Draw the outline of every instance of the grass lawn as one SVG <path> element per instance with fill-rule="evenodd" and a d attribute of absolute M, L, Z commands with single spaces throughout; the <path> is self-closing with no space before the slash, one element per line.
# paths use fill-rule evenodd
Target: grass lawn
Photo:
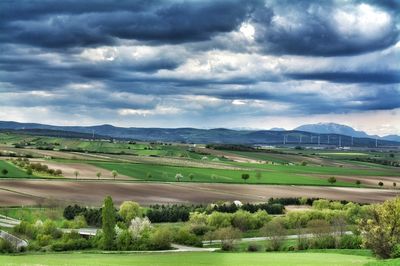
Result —
<path fill-rule="evenodd" d="M 31 178 L 34 176 L 29 176 L 26 172 L 14 166 L 10 163 L 3 160 L 0 160 L 0 178 Z M 3 169 L 7 169 L 8 171 L 7 175 L 3 175 L 2 172 Z"/>
<path fill-rule="evenodd" d="M 139 266 L 143 265 L 160 266 L 216 265 L 223 266 L 246 266 L 244 265 L 259 266 L 271 265 L 284 266 L 300 265 L 307 266 L 336 266 L 356 266 L 375 261 L 373 258 L 364 256 L 336 254 L 330 253 L 281 253 L 168 253 L 158 254 L 154 253 L 142 254 L 93 254 L 75 253 L 53 254 L 22 255 L 16 256 L 0 255 L 0 264 L 10 266 L 22 265 L 27 266 L 41 265 L 42 266 L 71 266 L 75 265 L 86 266 L 95 266 L 132 265 Z"/>
<path fill-rule="evenodd" d="M 92 164 L 105 169 L 118 171 L 118 173 L 139 179 L 151 181 L 163 181 L 172 182 L 176 181 L 175 175 L 179 173 L 183 175 L 183 179 L 180 181 L 191 181 L 188 176 L 193 173 L 193 182 L 205 182 L 228 183 L 244 183 L 240 176 L 245 172 L 251 176 L 246 182 L 252 184 L 282 184 L 305 185 L 330 185 L 327 180 L 315 177 L 309 177 L 305 175 L 298 175 L 294 173 L 281 172 L 261 171 L 261 177 L 256 179 L 256 171 L 249 171 L 204 168 L 186 167 L 180 167 L 159 165 L 124 163 L 100 162 L 90 162 Z M 343 182 L 336 182 L 334 186 L 355 186 L 355 184 Z M 148 177 L 150 173 L 151 177 Z"/>
<path fill-rule="evenodd" d="M 366 266 L 396 266 L 400 265 L 400 259 L 392 259 L 388 260 L 385 260 L 370 262 L 365 265 Z"/>

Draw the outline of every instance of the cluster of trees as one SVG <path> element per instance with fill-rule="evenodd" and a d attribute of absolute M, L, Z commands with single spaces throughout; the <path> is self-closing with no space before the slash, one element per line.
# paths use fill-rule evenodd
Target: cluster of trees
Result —
<path fill-rule="evenodd" d="M 151 205 L 149 209 L 146 213 L 146 215 L 152 223 L 175 222 L 180 222 L 178 221 L 184 222 L 189 220 L 190 213 L 196 211 L 205 211 L 206 207 L 202 205 Z"/>
<path fill-rule="evenodd" d="M 352 159 L 356 161 L 357 161 L 373 163 L 378 164 L 391 166 L 396 167 L 400 167 L 400 162 L 394 160 L 390 160 L 379 158 L 374 158 L 368 157 L 364 158 L 359 157 Z M 392 159 L 394 156 L 392 157 L 391 155 Z"/>
<path fill-rule="evenodd" d="M 263 210 L 267 212 L 269 214 L 277 215 L 278 214 L 283 214 L 285 210 L 285 208 L 283 204 L 277 203 L 271 203 L 267 202 L 269 203 L 262 203 L 258 204 L 246 203 L 240 206 L 232 203 L 228 204 L 214 205 L 212 208 L 213 211 L 215 211 L 227 213 L 233 213 L 239 210 L 244 210 L 253 213 L 257 212 L 259 210 Z"/>
<path fill-rule="evenodd" d="M 233 213 L 224 213 L 215 211 L 210 214 L 203 212 L 194 212 L 190 214 L 189 223 L 193 226 L 191 227 L 196 227 L 195 231 L 200 231 L 199 228 L 202 228 L 204 233 L 208 231 L 212 231 L 216 229 L 228 227 L 232 227 L 244 232 L 245 231 L 261 228 L 265 223 L 271 220 L 271 218 L 266 211 L 260 210 L 254 213 L 242 210 L 238 210 L 237 212 Z"/>
<path fill-rule="evenodd" d="M 54 169 L 50 168 L 46 165 L 41 163 L 34 163 L 30 162 L 28 158 L 20 158 L 19 156 L 19 158 L 11 160 L 12 163 L 21 168 L 25 169 L 27 174 L 30 175 L 34 174 L 33 173 L 33 172 L 37 172 L 44 173 L 56 176 L 61 176 L 62 174 L 62 170 L 58 169 Z"/>
<path fill-rule="evenodd" d="M 205 146 L 207 147 L 206 148 L 218 150 L 223 150 L 240 151 L 254 151 L 258 150 L 251 146 L 242 145 L 230 144 L 209 144 Z"/>
<path fill-rule="evenodd" d="M 68 206 L 64 208 L 63 215 L 65 219 L 69 220 L 73 220 L 77 217 L 80 216 L 84 217 L 86 222 L 89 226 L 100 227 L 102 224 L 102 209 L 82 207 L 76 204 L 74 205 L 68 205 Z"/>

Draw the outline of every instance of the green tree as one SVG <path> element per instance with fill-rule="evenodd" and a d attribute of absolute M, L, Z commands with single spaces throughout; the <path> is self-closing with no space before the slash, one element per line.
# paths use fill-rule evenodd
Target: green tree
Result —
<path fill-rule="evenodd" d="M 192 182 L 193 181 L 194 175 L 195 174 L 191 173 L 189 174 L 189 178 Z"/>
<path fill-rule="evenodd" d="M 250 177 L 250 175 L 245 173 L 246 174 L 242 174 L 241 177 L 244 181 L 245 183 Z"/>
<path fill-rule="evenodd" d="M 101 172 L 97 172 L 96 175 L 99 180 L 102 174 Z"/>
<path fill-rule="evenodd" d="M 359 180 L 357 180 L 356 183 L 357 186 L 360 186 L 361 185 L 361 181 Z"/>
<path fill-rule="evenodd" d="M 2 171 L 1 172 L 3 176 L 6 176 L 8 174 L 8 170 L 6 169 L 2 169 Z"/>
<path fill-rule="evenodd" d="M 114 169 L 111 173 L 114 179 L 115 180 L 118 175 L 118 172 L 115 170 Z"/>
<path fill-rule="evenodd" d="M 336 181 L 337 181 L 335 177 L 329 177 L 328 180 L 329 183 L 332 184 L 336 183 Z"/>
<path fill-rule="evenodd" d="M 115 219 L 116 215 L 114 205 L 111 196 L 107 196 L 104 200 L 104 205 L 102 211 L 102 241 L 103 249 L 108 250 L 109 250 L 113 249 L 114 245 L 115 235 L 116 237 L 115 227 L 116 223 Z"/>
<path fill-rule="evenodd" d="M 381 188 L 383 187 L 384 183 L 380 181 L 378 184 Z"/>
<path fill-rule="evenodd" d="M 388 200 L 379 205 L 373 205 L 370 210 L 372 214 L 367 218 L 362 219 L 359 225 L 361 233 L 363 231 L 363 238 L 364 246 L 371 249 L 379 258 L 386 258 L 395 257 L 400 244 L 400 197 L 394 199 Z"/>
<path fill-rule="evenodd" d="M 131 201 L 124 201 L 121 205 L 119 211 L 119 213 L 124 220 L 125 222 L 130 223 L 130 222 L 132 219 L 141 215 L 141 211 L 140 206 L 138 203 Z"/>

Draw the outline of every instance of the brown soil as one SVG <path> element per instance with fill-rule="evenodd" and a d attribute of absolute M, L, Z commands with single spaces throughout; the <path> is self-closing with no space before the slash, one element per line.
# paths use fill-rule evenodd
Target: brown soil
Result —
<path fill-rule="evenodd" d="M 0 205 L 16 205 L 27 204 L 28 199 L 26 195 L 32 195 L 31 204 L 37 204 L 37 197 L 44 197 L 50 200 L 57 200 L 63 204 L 76 202 L 82 204 L 98 206 L 106 195 L 111 195 L 117 204 L 125 200 L 133 200 L 145 205 L 160 203 L 208 203 L 223 200 L 229 201 L 238 200 L 245 202 L 264 202 L 271 197 L 317 197 L 338 200 L 345 200 L 359 202 L 381 202 L 387 199 L 400 195 L 400 191 L 376 189 L 338 188 L 330 187 L 296 186 L 239 185 L 227 184 L 150 183 L 117 182 L 71 181 L 39 180 L 0 180 Z M 6 189 L 18 192 L 25 195 L 13 195 L 1 189 Z"/>

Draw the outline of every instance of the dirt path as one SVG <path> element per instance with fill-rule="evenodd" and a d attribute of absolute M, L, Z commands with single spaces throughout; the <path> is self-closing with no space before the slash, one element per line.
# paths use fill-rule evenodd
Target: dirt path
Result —
<path fill-rule="evenodd" d="M 106 181 L 101 182 L 89 181 L 25 180 L 0 180 L 0 201 L 0 205 L 4 206 L 17 205 L 28 205 L 45 204 L 43 197 L 52 202 L 57 201 L 62 204 L 78 203 L 88 205 L 99 206 L 106 195 L 111 195 L 117 205 L 123 201 L 128 200 L 136 201 L 143 205 L 147 205 L 159 203 L 209 203 L 221 200 L 226 201 L 239 200 L 243 202 L 264 202 L 273 197 L 314 197 L 361 202 L 380 202 L 400 195 L 400 191 L 381 189 L 347 188 L 307 186 L 279 186 L 257 185 L 219 184 L 171 183 L 139 183 L 118 181 L 114 182 Z"/>

